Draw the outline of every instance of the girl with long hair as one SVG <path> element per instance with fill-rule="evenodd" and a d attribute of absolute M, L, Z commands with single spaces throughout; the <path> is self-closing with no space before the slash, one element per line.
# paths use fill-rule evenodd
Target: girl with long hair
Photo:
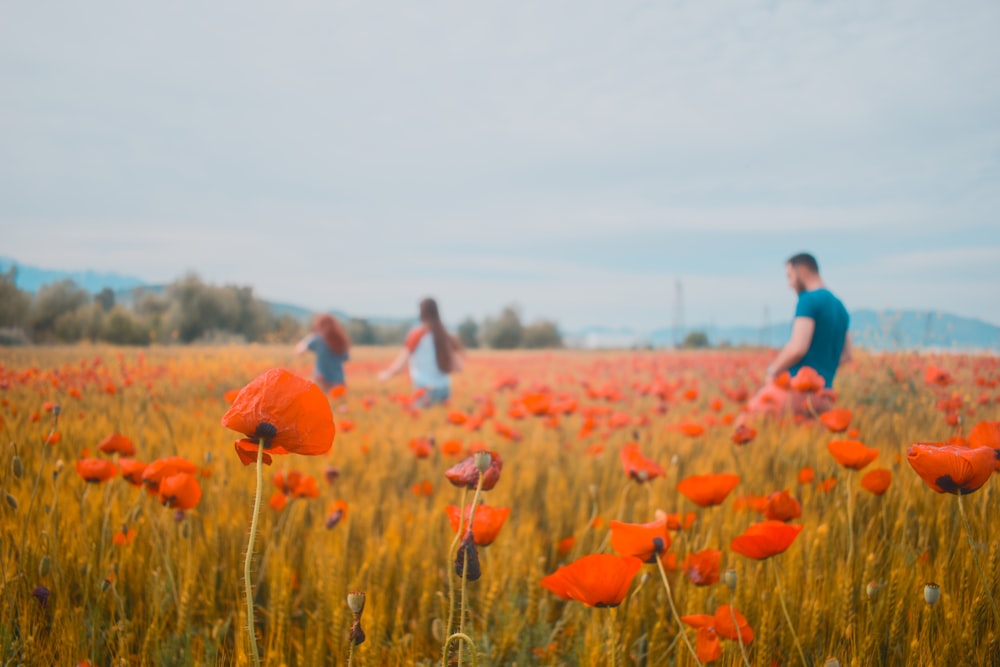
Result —
<path fill-rule="evenodd" d="M 379 374 L 379 380 L 384 381 L 395 375 L 408 365 L 411 379 L 415 389 L 424 391 L 420 402 L 425 406 L 446 401 L 450 395 L 450 374 L 461 370 L 463 363 L 462 348 L 458 340 L 447 332 L 442 322 L 436 301 L 430 297 L 420 301 L 420 324 L 408 333 L 403 348 L 393 362 Z"/>
<path fill-rule="evenodd" d="M 314 320 L 311 333 L 298 343 L 295 349 L 295 354 L 302 354 L 308 351 L 316 352 L 316 364 L 314 372 L 314 381 L 326 392 L 336 386 L 345 384 L 343 364 L 348 360 L 350 340 L 339 321 L 330 314 L 320 314 Z"/>

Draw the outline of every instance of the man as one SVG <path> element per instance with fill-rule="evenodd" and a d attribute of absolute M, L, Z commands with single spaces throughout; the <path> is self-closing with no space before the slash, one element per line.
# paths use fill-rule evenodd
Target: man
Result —
<path fill-rule="evenodd" d="M 790 338 L 767 369 L 767 381 L 769 385 L 786 369 L 793 377 L 802 367 L 809 366 L 824 378 L 826 388 L 831 389 L 839 365 L 850 360 L 852 352 L 850 337 L 848 332 L 849 316 L 842 302 L 826 288 L 820 276 L 817 261 L 810 253 L 800 253 L 790 258 L 786 263 L 786 273 L 790 287 L 799 295 Z"/>

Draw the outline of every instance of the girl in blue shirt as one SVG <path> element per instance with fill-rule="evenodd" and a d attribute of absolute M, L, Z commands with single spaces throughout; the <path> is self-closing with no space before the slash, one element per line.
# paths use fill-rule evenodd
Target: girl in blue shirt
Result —
<path fill-rule="evenodd" d="M 314 372 L 314 381 L 326 392 L 336 386 L 345 384 L 343 364 L 348 360 L 349 338 L 337 319 L 327 314 L 321 314 L 314 319 L 311 333 L 298 343 L 295 349 L 296 355 L 311 351 L 316 353 L 316 364 Z"/>

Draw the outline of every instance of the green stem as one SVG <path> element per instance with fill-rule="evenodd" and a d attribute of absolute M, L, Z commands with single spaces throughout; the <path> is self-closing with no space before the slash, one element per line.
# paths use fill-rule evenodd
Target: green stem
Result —
<path fill-rule="evenodd" d="M 730 615 L 734 626 L 737 632 L 737 639 L 744 664 L 747 667 L 751 667 L 749 662 L 744 643 L 742 640 L 742 633 L 739 628 L 739 625 L 736 618 L 734 607 L 734 593 L 730 590 Z"/>
<path fill-rule="evenodd" d="M 847 483 L 845 484 L 846 500 L 847 523 L 848 543 L 849 546 L 847 559 L 849 571 L 853 562 L 854 546 L 854 530 L 852 506 L 853 486 L 853 471 L 849 468 L 847 474 Z"/>
<path fill-rule="evenodd" d="M 447 653 L 448 645 L 451 640 L 451 631 L 454 618 L 455 600 L 454 582 L 452 577 L 448 571 L 453 565 L 453 560 L 462 531 L 462 520 L 468 488 L 463 486 L 460 509 L 460 517 L 459 526 L 449 550 L 447 571 L 447 576 L 449 587 L 449 601 L 448 620 L 444 630 L 446 639 L 442 647 L 442 667 L 447 667 Z"/>
<path fill-rule="evenodd" d="M 467 635 L 463 633 L 453 633 L 446 638 L 444 645 L 445 655 L 450 644 L 454 640 L 460 640 L 461 642 L 468 643 L 471 649 L 472 657 L 472 662 L 474 667 L 478 667 L 478 659 L 472 639 Z"/>
<path fill-rule="evenodd" d="M 671 611 L 675 621 L 679 629 L 678 631 L 698 667 L 702 667 L 702 664 L 698 657 L 697 653 L 686 633 L 685 628 L 673 601 L 670 584 L 660 558 L 660 554 L 656 554 L 655 560 L 663 582 Z"/>
<path fill-rule="evenodd" d="M 352 667 L 354 647 L 355 645 L 353 641 L 349 641 L 349 649 L 347 661 L 347 667 Z"/>
<path fill-rule="evenodd" d="M 966 535 L 978 573 L 988 599 L 989 599 L 994 617 L 998 627 L 1000 627 L 1000 611 L 990 589 L 990 587 L 978 555 L 976 546 L 972 537 L 970 526 L 964 507 L 962 500 L 962 493 L 957 494 L 959 509 Z"/>
<path fill-rule="evenodd" d="M 617 608 L 613 608 L 611 611 L 611 618 L 609 624 L 609 648 L 612 667 L 617 667 L 618 661 L 618 654 L 616 638 L 616 624 Z"/>
<path fill-rule="evenodd" d="M 461 603 L 459 621 L 458 634 L 464 634 L 464 621 L 466 614 L 466 591 L 468 559 L 468 549 L 463 552 L 464 558 L 461 591 Z M 480 472 L 476 489 L 470 510 L 467 532 L 474 537 L 472 530 L 474 515 L 483 486 L 485 475 Z M 458 649 L 458 665 L 461 666 L 462 662 L 462 656 L 463 644 L 460 643 Z M 464 505 L 460 510 L 460 519 L 464 516 Z M 462 528 L 462 521 L 460 520 L 460 533 Z"/>
<path fill-rule="evenodd" d="M 806 658 L 800 643 L 789 613 L 786 604 L 783 589 L 777 568 L 774 563 L 773 557 L 769 559 L 775 582 L 779 600 L 784 616 L 790 630 L 801 660 L 804 667 L 808 667 L 809 663 Z"/>
<path fill-rule="evenodd" d="M 250 656 L 252 664 L 256 667 L 260 667 L 260 661 L 255 634 L 253 590 L 251 576 L 251 568 L 253 556 L 253 552 L 261 501 L 262 473 L 262 465 L 263 449 L 267 446 L 267 441 L 262 439 L 258 446 L 256 465 L 256 486 L 254 506 L 244 567 L 244 575 L 247 612 L 247 621 L 249 634 Z"/>

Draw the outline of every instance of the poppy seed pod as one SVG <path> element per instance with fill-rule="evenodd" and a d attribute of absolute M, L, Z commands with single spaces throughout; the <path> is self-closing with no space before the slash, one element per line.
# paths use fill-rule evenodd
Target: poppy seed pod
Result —
<path fill-rule="evenodd" d="M 366 599 L 366 594 L 362 591 L 350 591 L 347 596 L 347 603 L 353 614 L 360 615 L 364 610 Z"/>
<path fill-rule="evenodd" d="M 6 502 L 12 509 L 17 510 L 19 505 L 16 499 L 10 493 L 6 493 Z"/>
<path fill-rule="evenodd" d="M 474 459 L 476 468 L 480 474 L 484 474 L 488 470 L 492 460 L 489 452 L 483 451 L 475 452 Z"/>
<path fill-rule="evenodd" d="M 23 471 L 23 466 L 20 458 L 17 454 L 13 454 L 11 466 L 13 475 L 17 478 L 21 478 Z"/>
<path fill-rule="evenodd" d="M 940 587 L 935 583 L 932 582 L 925 584 L 923 593 L 925 601 L 928 605 L 932 606 L 940 599 Z"/>
<path fill-rule="evenodd" d="M 723 581 L 728 588 L 732 591 L 736 588 L 738 580 L 736 569 L 730 568 L 723 573 L 722 577 Z"/>
<path fill-rule="evenodd" d="M 824 667 L 839 667 L 842 665 L 837 658 L 833 657 L 828 657 L 824 664 Z"/>
<path fill-rule="evenodd" d="M 870 581 L 866 586 L 865 590 L 866 594 L 869 599 L 874 599 L 877 595 L 880 589 L 880 584 L 876 581 Z"/>

